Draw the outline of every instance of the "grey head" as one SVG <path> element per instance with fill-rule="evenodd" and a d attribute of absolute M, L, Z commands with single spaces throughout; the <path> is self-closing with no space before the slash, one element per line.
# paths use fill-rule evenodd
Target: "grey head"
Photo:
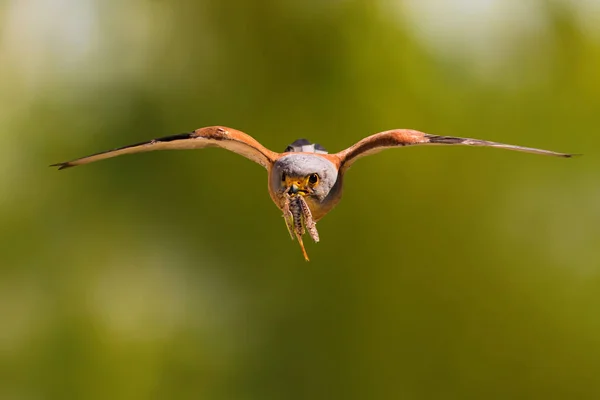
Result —
<path fill-rule="evenodd" d="M 270 190 L 279 197 L 283 197 L 284 193 L 295 194 L 299 191 L 309 199 L 315 200 L 322 203 L 328 196 L 332 194 L 332 189 L 337 188 L 338 178 L 338 171 L 334 164 L 325 158 L 315 154 L 290 152 L 289 154 L 285 154 L 275 162 L 271 171 L 270 180 Z"/>

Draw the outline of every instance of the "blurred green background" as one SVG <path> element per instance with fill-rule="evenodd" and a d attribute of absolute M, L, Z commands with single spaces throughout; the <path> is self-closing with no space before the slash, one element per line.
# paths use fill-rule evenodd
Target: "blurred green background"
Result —
<path fill-rule="evenodd" d="M 3 0 L 0 7 L 0 399 L 571 399 L 600 399 L 600 197 L 597 123 L 600 111 L 600 5 L 598 1 L 463 0 L 459 1 L 325 0 L 235 1 L 133 0 Z M 221 150 L 158 152 L 127 156 L 58 173 L 46 165 L 119 146 L 215 124 L 241 129 L 277 152 L 304 136 L 335 152 L 372 133 L 395 128 L 411 128 L 442 135 L 466 136 L 586 155 L 569 160 L 482 148 L 422 147 L 392 150 L 359 161 L 346 176 L 344 201 L 319 223 L 321 243 L 306 242 L 312 262 L 306 263 L 267 193 L 265 170 L 243 158 Z"/>

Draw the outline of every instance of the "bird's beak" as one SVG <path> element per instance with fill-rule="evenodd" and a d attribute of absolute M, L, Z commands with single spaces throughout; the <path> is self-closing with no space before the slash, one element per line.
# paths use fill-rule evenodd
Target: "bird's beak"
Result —
<path fill-rule="evenodd" d="M 306 178 L 294 178 L 286 177 L 285 181 L 286 191 L 289 195 L 294 195 L 298 194 L 303 196 L 307 195 L 309 191 L 308 188 L 308 182 Z"/>

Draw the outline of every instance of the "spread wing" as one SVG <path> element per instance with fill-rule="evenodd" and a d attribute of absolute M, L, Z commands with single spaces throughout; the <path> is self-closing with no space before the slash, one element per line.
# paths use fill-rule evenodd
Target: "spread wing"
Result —
<path fill-rule="evenodd" d="M 196 149 L 208 147 L 220 147 L 243 156 L 267 168 L 272 164 L 277 154 L 266 148 L 250 136 L 240 131 L 230 128 L 219 126 L 199 128 L 192 132 L 158 138 L 148 141 L 114 149 L 70 161 L 50 165 L 59 167 L 59 170 L 79 165 L 87 164 L 93 162 L 122 155 L 159 150 L 186 149 Z"/>
<path fill-rule="evenodd" d="M 524 147 L 481 140 L 475 139 L 446 136 L 440 136 L 427 134 L 419 131 L 406 129 L 399 129 L 378 133 L 363 139 L 354 145 L 336 154 L 341 160 L 342 169 L 346 170 L 359 158 L 370 155 L 389 148 L 400 147 L 414 145 L 457 145 L 480 146 L 493 147 L 517 151 L 546 155 L 568 158 L 574 156 L 574 154 L 568 154 L 533 148 Z"/>

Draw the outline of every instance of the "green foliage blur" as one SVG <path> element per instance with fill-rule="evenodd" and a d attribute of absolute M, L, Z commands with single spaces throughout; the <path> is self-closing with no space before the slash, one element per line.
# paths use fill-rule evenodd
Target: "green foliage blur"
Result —
<path fill-rule="evenodd" d="M 442 2 L 347 0 L 307 1 L 13 0 L 0 3 L 0 399 L 571 399 L 600 399 L 600 207 L 598 118 L 600 114 L 600 17 L 577 2 L 468 1 Z M 148 153 L 122 157 L 59 172 L 46 165 L 116 147 L 216 124 L 241 129 L 277 152 L 297 138 L 309 138 L 335 153 L 369 134 L 395 128 L 413 128 L 436 134 L 479 138 L 586 155 L 575 159 L 562 159 L 490 149 L 434 146 L 390 150 L 359 161 L 347 175 L 343 202 L 319 224 L 320 244 L 305 240 L 312 262 L 306 263 L 267 193 L 265 170 L 243 158 L 218 149 Z M 482 3 L 500 7 L 485 14 Z"/>

